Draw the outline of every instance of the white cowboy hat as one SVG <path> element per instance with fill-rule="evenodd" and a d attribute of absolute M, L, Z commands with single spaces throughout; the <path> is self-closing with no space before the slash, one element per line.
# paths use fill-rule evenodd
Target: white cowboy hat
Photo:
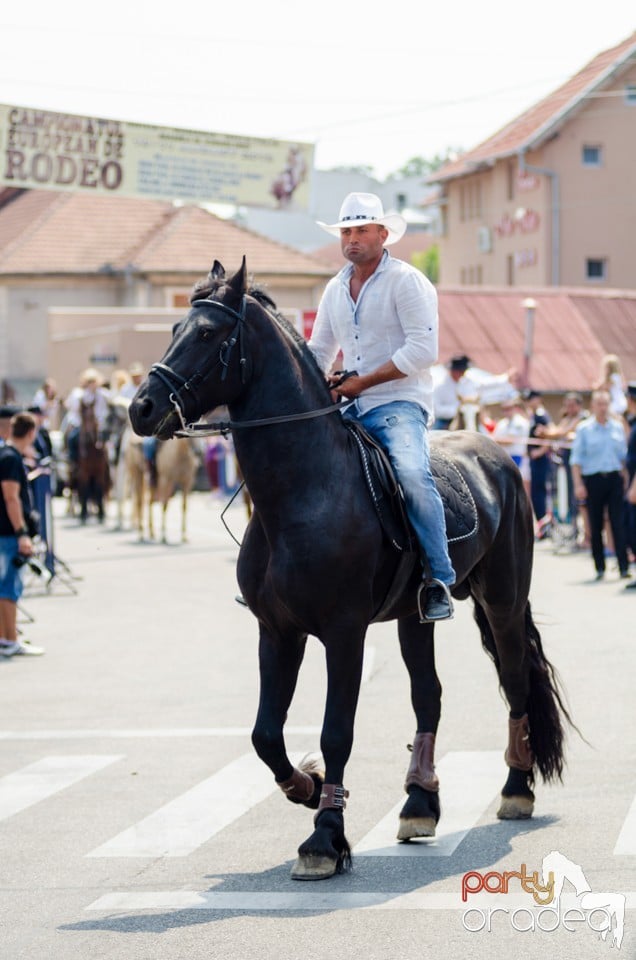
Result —
<path fill-rule="evenodd" d="M 384 226 L 389 233 L 384 245 L 390 245 L 400 240 L 407 230 L 407 222 L 399 213 L 384 214 L 381 198 L 373 194 L 353 192 L 346 197 L 341 206 L 338 223 L 328 224 L 317 220 L 318 225 L 332 235 L 339 237 L 341 228 L 375 223 Z"/>

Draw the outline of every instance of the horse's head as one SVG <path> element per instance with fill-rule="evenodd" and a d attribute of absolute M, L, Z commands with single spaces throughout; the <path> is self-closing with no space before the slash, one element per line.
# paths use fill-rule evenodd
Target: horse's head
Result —
<path fill-rule="evenodd" d="M 175 325 L 171 344 L 160 362 L 153 365 L 130 404 L 129 413 L 133 428 L 139 435 L 154 435 L 163 439 L 173 436 L 175 432 L 219 406 L 229 404 L 240 395 L 249 377 L 249 358 L 246 352 L 245 322 L 247 285 L 245 259 L 233 278 L 226 279 L 224 267 L 216 260 L 207 278 L 196 286 L 191 298 L 191 307 L 186 317 Z"/>

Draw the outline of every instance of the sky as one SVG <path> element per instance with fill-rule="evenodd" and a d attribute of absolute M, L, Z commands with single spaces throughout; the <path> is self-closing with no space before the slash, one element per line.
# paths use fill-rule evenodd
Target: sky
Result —
<path fill-rule="evenodd" d="M 1 5 L 0 103 L 95 116 L 131 122 L 313 143 L 315 167 L 324 170 L 340 166 L 370 167 L 380 180 L 400 169 L 412 156 L 430 158 L 456 148 L 470 149 L 569 78 L 597 54 L 636 32 L 635 0 L 606 0 L 600 7 L 541 0 L 518 5 L 507 0 L 455 1 L 436 4 L 399 0 L 363 4 L 344 0 L 320 0 L 313 4 L 274 0 L 243 0 L 235 6 L 180 0 L 176 3 L 114 0 L 89 6 L 84 0 L 34 1 Z"/>

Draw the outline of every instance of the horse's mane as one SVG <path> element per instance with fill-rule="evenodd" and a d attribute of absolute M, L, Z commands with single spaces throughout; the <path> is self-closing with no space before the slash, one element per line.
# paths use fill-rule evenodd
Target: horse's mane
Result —
<path fill-rule="evenodd" d="M 279 311 L 276 304 L 264 287 L 256 284 L 249 286 L 246 293 L 256 301 L 277 324 L 292 341 L 323 385 L 326 393 L 327 388 L 323 372 L 319 367 L 314 355 L 308 347 L 307 342 L 292 323 L 283 315 Z M 195 283 L 190 299 L 191 304 L 196 300 L 209 299 L 222 287 L 225 281 L 208 276 Z"/>

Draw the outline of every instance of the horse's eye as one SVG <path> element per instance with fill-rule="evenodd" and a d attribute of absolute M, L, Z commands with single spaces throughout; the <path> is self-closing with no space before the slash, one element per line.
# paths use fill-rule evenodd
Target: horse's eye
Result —
<path fill-rule="evenodd" d="M 211 337 L 211 331 L 208 329 L 204 328 L 199 331 L 199 338 L 205 341 L 209 340 Z"/>

